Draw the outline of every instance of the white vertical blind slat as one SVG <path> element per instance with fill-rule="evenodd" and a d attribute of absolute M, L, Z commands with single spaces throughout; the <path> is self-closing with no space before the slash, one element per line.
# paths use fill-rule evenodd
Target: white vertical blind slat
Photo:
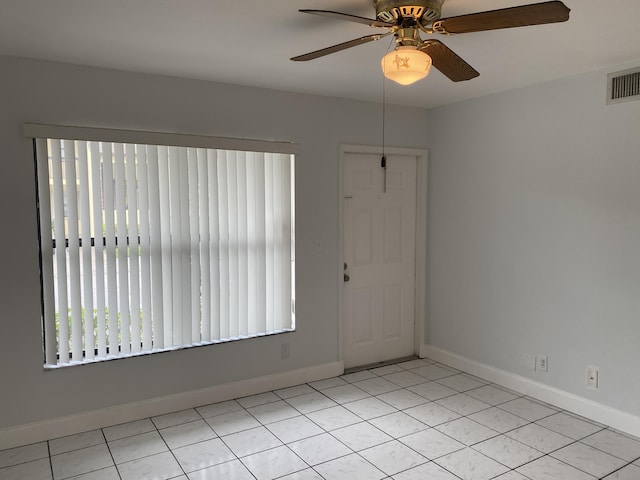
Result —
<path fill-rule="evenodd" d="M 136 148 L 138 161 L 137 162 L 137 173 L 139 196 L 140 249 L 140 276 L 141 298 L 142 324 L 142 351 L 148 351 L 152 350 L 153 330 L 151 270 L 150 220 L 151 210 L 149 199 L 149 185 L 147 161 L 147 148 L 143 145 L 137 145 Z"/>
<path fill-rule="evenodd" d="M 274 219 L 275 223 L 274 234 L 274 301 L 274 307 L 275 313 L 274 322 L 274 328 L 278 330 L 282 329 L 284 324 L 283 320 L 286 315 L 286 305 L 283 305 L 284 287 L 284 275 L 282 271 L 282 266 L 284 261 L 283 248 L 283 230 L 282 226 L 285 216 L 282 191 L 283 181 L 283 169 L 282 160 L 280 156 L 276 154 L 272 154 L 274 166 L 274 181 L 273 185 L 274 211 Z"/>
<path fill-rule="evenodd" d="M 209 178 L 207 156 L 207 149 L 199 148 L 197 152 L 198 200 L 199 208 L 196 214 L 196 218 L 199 218 L 200 254 L 201 296 L 202 301 L 201 318 L 201 341 L 211 341 L 211 282 L 210 227 L 208 207 L 209 207 Z"/>
<path fill-rule="evenodd" d="M 159 173 L 159 167 L 158 146 L 147 146 L 147 172 L 149 191 L 149 216 L 150 252 L 152 311 L 152 345 L 154 349 L 164 348 L 165 335 L 164 330 L 164 319 L 165 313 L 163 299 L 163 287 L 164 275 L 163 271 L 164 259 L 167 255 L 163 255 L 162 249 L 161 211 L 160 188 L 161 184 Z"/>
<path fill-rule="evenodd" d="M 118 291 L 115 234 L 115 198 L 113 168 L 113 144 L 106 142 L 102 144 L 103 148 L 103 184 L 104 206 L 105 228 L 105 247 L 108 320 L 107 324 L 108 334 L 108 353 L 110 357 L 119 354 L 118 329 Z"/>
<path fill-rule="evenodd" d="M 210 340 L 221 339 L 220 326 L 221 311 L 220 302 L 220 249 L 219 216 L 218 181 L 218 168 L 217 151 L 208 149 L 207 152 L 207 168 L 208 178 L 207 178 L 209 198 L 208 202 L 209 230 L 210 243 L 209 243 L 211 291 Z"/>
<path fill-rule="evenodd" d="M 176 165 L 176 175 L 179 179 L 178 215 L 180 216 L 180 228 L 178 232 L 178 247 L 181 251 L 180 265 L 181 271 L 181 276 L 180 281 L 175 283 L 174 288 L 182 289 L 181 300 L 181 310 L 178 317 L 174 322 L 174 328 L 181 331 L 180 339 L 176 345 L 185 345 L 191 342 L 191 264 L 189 201 L 188 166 L 187 149 L 181 146 L 178 150 L 178 162 Z"/>
<path fill-rule="evenodd" d="M 162 260 L 162 275 L 163 317 L 163 335 L 162 347 L 167 348 L 173 346 L 173 320 L 174 316 L 173 305 L 174 301 L 173 292 L 173 253 L 171 235 L 172 228 L 171 219 L 170 179 L 169 158 L 169 147 L 158 147 L 159 187 L 160 220 L 161 234 L 161 244 L 160 253 Z"/>
<path fill-rule="evenodd" d="M 65 186 L 64 193 L 67 210 L 67 236 L 68 246 L 67 251 L 69 292 L 71 308 L 70 314 L 71 318 L 71 346 L 72 360 L 81 361 L 83 357 L 82 313 L 80 267 L 80 253 L 78 219 L 76 164 L 75 145 L 71 140 L 63 140 L 64 156 Z"/>
<path fill-rule="evenodd" d="M 236 152 L 236 159 L 237 209 L 236 220 L 237 218 L 237 241 L 235 242 L 237 246 L 237 272 L 238 278 L 237 282 L 238 302 L 237 325 L 239 336 L 248 336 L 249 332 L 248 323 L 248 304 L 249 300 L 248 293 L 248 249 L 247 200 L 248 191 L 247 179 L 246 152 Z"/>
<path fill-rule="evenodd" d="M 246 279 L 247 285 L 246 289 L 247 321 L 247 332 L 256 333 L 257 321 L 257 313 L 256 302 L 258 294 L 257 257 L 257 244 L 258 246 L 256 231 L 257 218 L 256 207 L 256 193 L 257 189 L 256 174 L 257 154 L 249 151 L 246 155 L 246 217 L 245 215 L 247 255 L 246 262 Z"/>
<path fill-rule="evenodd" d="M 41 258 L 42 265 L 41 272 L 41 277 L 43 293 L 43 315 L 45 350 L 45 364 L 54 366 L 57 362 L 56 329 L 55 318 L 56 313 L 55 298 L 55 282 L 53 264 L 53 234 L 51 208 L 49 173 L 49 154 L 46 139 L 35 139 L 36 151 L 37 169 L 39 218 Z"/>
<path fill-rule="evenodd" d="M 277 154 L 281 165 L 281 183 L 278 189 L 282 204 L 281 242 L 282 262 L 280 269 L 282 276 L 282 315 L 280 329 L 290 328 L 292 312 L 292 280 L 291 271 L 292 251 L 291 247 L 292 221 L 291 180 L 290 156 L 282 154 Z"/>
<path fill-rule="evenodd" d="M 256 173 L 255 207 L 256 215 L 255 228 L 257 245 L 256 250 L 256 282 L 257 286 L 256 305 L 256 331 L 260 333 L 267 333 L 267 307 L 266 303 L 267 293 L 266 262 L 267 262 L 266 231 L 266 213 L 270 206 L 267 206 L 265 194 L 265 153 L 257 153 L 258 159 L 256 166 Z"/>
<path fill-rule="evenodd" d="M 183 307 L 183 262 L 184 250 L 182 246 L 183 234 L 182 222 L 188 220 L 182 216 L 183 214 L 180 202 L 181 198 L 180 185 L 181 187 L 180 168 L 180 155 L 178 147 L 169 147 L 169 185 L 171 248 L 171 268 L 172 276 L 171 280 L 172 284 L 171 295 L 173 299 L 172 322 L 171 329 L 173 337 L 171 346 L 182 345 L 183 341 L 183 335 L 182 320 L 184 312 Z"/>
<path fill-rule="evenodd" d="M 275 256 L 274 252 L 275 246 L 275 236 L 274 231 L 276 218 L 275 216 L 274 193 L 274 163 L 272 154 L 265 154 L 265 255 L 266 259 L 265 264 L 265 300 L 266 330 L 271 331 L 276 328 L 275 315 L 276 296 L 275 273 Z"/>
<path fill-rule="evenodd" d="M 82 307 L 84 311 L 84 357 L 90 359 L 95 357 L 94 322 L 94 298 L 92 256 L 93 251 L 92 242 L 91 207 L 89 188 L 89 165 L 87 153 L 88 145 L 83 141 L 77 141 L 78 167 L 77 173 L 79 188 L 79 200 L 78 204 L 81 230 L 80 230 L 82 265 Z"/>
<path fill-rule="evenodd" d="M 52 158 L 53 208 L 53 214 L 55 245 L 55 264 L 57 279 L 56 288 L 56 296 L 58 303 L 59 326 L 58 331 L 58 346 L 59 362 L 64 363 L 69 362 L 70 347 L 69 343 L 70 337 L 68 317 L 68 307 L 67 268 L 66 231 L 65 226 L 65 209 L 64 188 L 61 155 L 61 141 L 53 139 L 49 142 Z"/>
<path fill-rule="evenodd" d="M 97 354 L 102 357 L 106 356 L 107 352 L 106 318 L 105 311 L 106 305 L 105 294 L 106 290 L 105 281 L 104 248 L 104 236 L 103 227 L 104 221 L 103 214 L 101 177 L 102 167 L 100 148 L 99 142 L 91 142 L 89 147 L 90 153 L 90 167 L 91 185 L 92 219 L 94 242 L 95 303 L 96 313 L 97 347 Z"/>
<path fill-rule="evenodd" d="M 141 310 L 140 299 L 140 259 L 139 242 L 138 197 L 137 193 L 139 188 L 136 173 L 136 160 L 135 145 L 131 144 L 125 144 L 125 174 L 127 190 L 127 229 L 129 241 L 128 255 L 129 269 L 129 294 L 131 318 L 130 320 L 131 340 L 131 351 L 136 352 L 141 351 L 141 323 L 140 314 Z"/>
<path fill-rule="evenodd" d="M 236 159 L 238 152 L 227 152 L 227 182 L 228 194 L 227 198 L 228 216 L 229 242 L 228 246 L 229 264 L 229 334 L 232 339 L 239 335 L 239 327 L 238 323 L 239 319 L 239 256 L 238 215 L 238 202 L 237 171 L 238 167 Z"/>
<path fill-rule="evenodd" d="M 295 264 L 296 260 L 295 241 L 295 221 L 296 217 L 295 204 L 295 156 L 290 154 L 288 155 L 289 177 L 289 195 L 290 207 L 289 218 L 291 223 L 288 238 L 287 240 L 291 248 L 290 255 L 290 262 L 288 271 L 290 272 L 290 286 L 291 304 L 289 329 L 295 329 L 295 325 L 296 279 Z"/>
<path fill-rule="evenodd" d="M 190 273 L 190 342 L 194 344 L 201 342 L 201 288 L 200 227 L 199 208 L 198 175 L 198 161 L 197 150 L 194 148 L 187 149 L 188 187 L 188 209 L 189 227 Z M 184 322 L 189 323 L 189 318 L 187 317 Z"/>
<path fill-rule="evenodd" d="M 230 302 L 229 271 L 230 267 L 229 254 L 229 211 L 225 201 L 220 201 L 218 205 L 219 209 L 219 239 L 220 303 L 219 315 L 220 333 L 220 339 L 228 339 L 230 336 Z M 218 150 L 217 155 L 218 177 L 218 198 L 223 199 L 229 198 L 228 187 L 228 178 L 227 169 L 228 165 L 227 156 L 227 152 Z"/>
<path fill-rule="evenodd" d="M 115 197 L 116 201 L 116 227 L 117 249 L 118 287 L 118 312 L 120 319 L 120 349 L 121 353 L 128 353 L 131 351 L 130 328 L 130 308 L 129 285 L 128 271 L 129 267 L 129 251 L 127 225 L 127 216 L 126 201 L 127 203 L 124 157 L 124 145 L 117 142 L 114 146 Z"/>

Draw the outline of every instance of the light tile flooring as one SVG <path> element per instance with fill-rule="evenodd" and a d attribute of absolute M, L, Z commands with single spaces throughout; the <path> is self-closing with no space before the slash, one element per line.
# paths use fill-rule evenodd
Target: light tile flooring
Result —
<path fill-rule="evenodd" d="M 593 480 L 640 480 L 640 440 L 615 431 L 610 428 L 429 360 L 416 360 L 155 417 L 0 452 L 0 480 L 28 479 L 125 480 L 155 479 L 306 480 L 492 480 Z"/>

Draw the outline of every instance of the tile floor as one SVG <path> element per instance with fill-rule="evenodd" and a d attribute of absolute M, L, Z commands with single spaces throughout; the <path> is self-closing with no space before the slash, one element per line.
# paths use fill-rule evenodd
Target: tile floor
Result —
<path fill-rule="evenodd" d="M 304 480 L 545 480 L 640 479 L 640 440 L 488 382 L 429 360 L 411 361 L 137 421 L 0 452 L 0 480 L 28 479 L 123 480 L 157 479 Z"/>

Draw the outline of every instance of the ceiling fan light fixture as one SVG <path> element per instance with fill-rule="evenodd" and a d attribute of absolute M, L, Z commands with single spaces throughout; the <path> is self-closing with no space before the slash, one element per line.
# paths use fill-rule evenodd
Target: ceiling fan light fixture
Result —
<path fill-rule="evenodd" d="M 398 46 L 394 51 L 390 52 L 382 58 L 381 65 L 383 73 L 385 77 L 402 85 L 409 85 L 426 77 L 429 73 L 432 63 L 431 57 L 414 46 Z"/>

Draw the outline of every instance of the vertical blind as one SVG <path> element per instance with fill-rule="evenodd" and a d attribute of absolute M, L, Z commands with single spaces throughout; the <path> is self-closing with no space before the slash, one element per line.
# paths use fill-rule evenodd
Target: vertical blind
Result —
<path fill-rule="evenodd" d="M 42 277 L 45 365 L 58 366 L 251 337 L 294 329 L 294 158 L 293 154 L 45 138 L 35 138 L 37 171 Z"/>

